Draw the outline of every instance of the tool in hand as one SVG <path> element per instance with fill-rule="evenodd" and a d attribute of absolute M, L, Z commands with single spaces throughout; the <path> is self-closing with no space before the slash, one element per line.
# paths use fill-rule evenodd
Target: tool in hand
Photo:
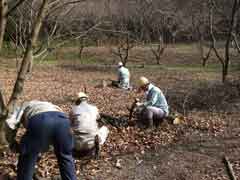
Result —
<path fill-rule="evenodd" d="M 134 110 L 135 110 L 136 106 L 136 105 L 140 100 L 137 98 L 136 97 L 132 105 L 131 104 L 131 108 L 129 110 L 129 121 L 132 119 Z"/>

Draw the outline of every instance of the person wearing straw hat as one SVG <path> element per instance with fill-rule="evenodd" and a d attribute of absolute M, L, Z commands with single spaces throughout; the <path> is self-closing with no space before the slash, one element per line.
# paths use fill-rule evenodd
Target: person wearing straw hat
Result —
<path fill-rule="evenodd" d="M 16 152 L 18 147 L 15 138 L 17 130 L 21 123 L 26 128 L 26 132 L 23 136 L 21 140 L 19 151 L 20 152 L 17 168 L 17 180 L 32 180 L 36 163 L 38 159 L 39 154 L 48 150 L 49 145 L 53 145 L 55 154 L 57 158 L 61 176 L 63 180 L 76 180 L 74 160 L 72 156 L 73 142 L 73 138 L 69 119 L 66 115 L 61 109 L 61 108 L 49 102 L 39 101 L 36 100 L 24 103 L 21 107 L 15 109 L 6 121 L 7 140 L 11 143 L 9 148 Z"/>
<path fill-rule="evenodd" d="M 97 119 L 100 118 L 99 112 L 97 107 L 88 103 L 88 95 L 83 92 L 79 92 L 76 99 L 75 103 L 72 107 L 72 109 L 70 113 L 70 118 L 72 122 L 72 126 L 74 135 L 74 142 L 75 146 L 74 149 L 74 153 L 75 155 L 80 157 L 85 155 L 89 155 L 93 153 L 96 147 L 96 141 L 95 143 L 96 134 L 99 138 L 99 145 L 102 145 L 106 141 L 109 131 L 107 127 L 103 126 L 99 129 L 98 126 Z"/>
<path fill-rule="evenodd" d="M 153 128 L 155 123 L 157 126 L 162 121 L 164 117 L 168 116 L 169 112 L 169 109 L 167 101 L 164 95 L 160 89 L 151 83 L 150 82 L 147 78 L 142 76 L 139 80 L 139 89 L 144 91 L 145 93 L 146 98 L 145 102 L 141 103 L 142 102 L 137 102 L 136 105 L 141 110 L 139 114 L 139 118 L 141 123 L 145 125 L 146 125 L 147 128 Z"/>
<path fill-rule="evenodd" d="M 124 66 L 122 62 L 119 62 L 118 65 L 118 80 L 116 81 L 112 81 L 112 85 L 123 89 L 129 89 L 130 87 L 130 74 L 129 70 L 125 67 Z"/>

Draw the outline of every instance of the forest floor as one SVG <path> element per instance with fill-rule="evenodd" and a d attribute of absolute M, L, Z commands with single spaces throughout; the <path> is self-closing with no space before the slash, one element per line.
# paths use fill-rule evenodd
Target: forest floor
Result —
<path fill-rule="evenodd" d="M 135 98 L 143 96 L 133 91 L 125 91 L 108 86 L 101 87 L 103 80 L 110 83 L 109 79 L 116 79 L 116 69 L 105 64 L 118 62 L 112 58 L 104 60 L 105 56 L 100 56 L 107 51 L 88 48 L 84 56 L 92 56 L 101 57 L 103 62 L 96 65 L 62 59 L 50 64 L 46 63 L 35 65 L 31 76 L 25 81 L 24 93 L 20 101 L 26 101 L 35 99 L 49 101 L 58 105 L 68 114 L 76 94 L 86 88 L 91 103 L 95 104 L 101 112 L 120 120 L 111 124 L 106 124 L 110 130 L 109 136 L 101 151 L 101 156 L 99 160 L 89 159 L 76 159 L 76 168 L 79 179 L 110 179 L 119 180 L 126 179 L 153 180 L 158 179 L 195 180 L 229 179 L 225 165 L 222 160 L 224 156 L 228 157 L 237 178 L 240 179 L 240 95 L 239 71 L 231 73 L 229 82 L 224 85 L 221 82 L 221 72 L 217 65 L 206 68 L 202 68 L 196 54 L 182 53 L 169 50 L 163 60 L 161 65 L 155 65 L 150 57 L 144 67 L 136 66 L 142 62 L 130 63 L 129 68 L 132 74 L 131 78 L 133 86 L 136 86 L 138 77 L 143 75 L 147 77 L 155 84 L 159 86 L 167 97 L 172 113 L 177 113 L 182 115 L 186 118 L 180 125 L 174 125 L 164 121 L 160 127 L 150 131 L 139 129 L 134 123 L 135 118 L 130 122 L 126 121 L 129 113 L 126 107 L 130 107 Z M 36 173 L 41 177 L 50 179 L 59 173 L 57 162 L 52 150 L 41 156 Z M 16 77 L 16 70 L 8 65 L 9 61 L 1 59 L 0 78 L 1 85 L 7 98 L 9 97 Z M 10 152 L 4 152 L 0 161 L 0 172 L 5 172 L 14 178 L 16 174 L 17 154 Z M 147 55 L 139 50 L 140 56 Z M 23 134 L 23 129 L 19 133 L 19 137 Z"/>

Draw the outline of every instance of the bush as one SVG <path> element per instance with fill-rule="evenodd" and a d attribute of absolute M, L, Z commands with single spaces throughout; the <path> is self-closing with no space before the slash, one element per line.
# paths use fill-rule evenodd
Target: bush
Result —
<path fill-rule="evenodd" d="M 171 107 L 172 108 L 180 112 L 196 109 L 199 110 L 204 110 L 208 111 L 212 110 L 223 111 L 231 111 L 235 103 L 239 102 L 240 98 L 240 84 L 239 79 L 238 81 L 234 81 L 223 84 L 219 82 L 213 82 L 209 83 L 205 82 L 201 82 L 196 85 L 190 89 L 183 91 L 169 90 L 169 92 L 167 98 Z M 178 88 L 173 88 L 176 89 Z"/>

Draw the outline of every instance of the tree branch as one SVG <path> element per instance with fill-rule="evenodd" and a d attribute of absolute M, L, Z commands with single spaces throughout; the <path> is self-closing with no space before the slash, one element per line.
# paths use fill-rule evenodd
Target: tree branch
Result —
<path fill-rule="evenodd" d="M 5 101 L 4 101 L 4 97 L 3 97 L 2 90 L 0 89 L 0 114 L 2 114 L 4 111 L 5 110 Z M 1 88 L 1 87 L 0 87 Z"/>
<path fill-rule="evenodd" d="M 15 82 L 14 88 L 7 106 L 8 106 L 8 110 L 9 109 L 13 108 L 15 104 L 23 90 L 24 83 L 26 76 L 27 73 L 29 69 L 29 65 L 31 65 L 33 56 L 32 51 L 34 44 L 35 44 L 38 37 L 39 31 L 41 27 L 43 18 L 45 17 L 47 9 L 48 4 L 48 0 L 43 0 L 35 22 L 33 27 L 30 39 L 28 41 L 26 51 L 25 51 L 23 59 L 20 70 L 18 74 L 17 78 Z"/>
<path fill-rule="evenodd" d="M 16 3 L 11 9 L 9 9 L 6 15 L 7 16 L 11 14 L 16 8 L 22 4 L 25 0 L 20 0 L 17 2 Z"/>
<path fill-rule="evenodd" d="M 223 161 L 225 165 L 230 179 L 233 180 L 237 180 L 237 179 L 233 170 L 231 163 L 229 161 L 228 157 L 224 156 L 223 159 Z"/>
<path fill-rule="evenodd" d="M 236 50 L 237 48 L 238 53 L 240 53 L 240 48 L 238 42 L 237 37 L 235 33 L 232 33 L 233 38 L 235 46 Z"/>
<path fill-rule="evenodd" d="M 222 57 L 220 55 L 216 48 L 216 41 L 213 31 L 213 12 L 214 0 L 210 0 L 210 4 L 209 17 L 209 18 L 210 34 L 212 46 L 212 48 L 214 51 L 217 58 L 218 58 L 222 65 L 224 65 L 224 61 Z"/>
<path fill-rule="evenodd" d="M 52 10 L 50 11 L 49 11 L 48 15 L 53 13 L 57 10 L 61 8 L 63 8 L 68 5 L 73 4 L 81 3 L 82 2 L 87 1 L 85 0 L 72 0 L 74 1 L 66 2 L 65 2 L 61 4 L 58 6 L 54 7 L 54 5 L 58 3 L 58 1 L 53 3 L 52 5 L 50 2 L 49 8 Z"/>

